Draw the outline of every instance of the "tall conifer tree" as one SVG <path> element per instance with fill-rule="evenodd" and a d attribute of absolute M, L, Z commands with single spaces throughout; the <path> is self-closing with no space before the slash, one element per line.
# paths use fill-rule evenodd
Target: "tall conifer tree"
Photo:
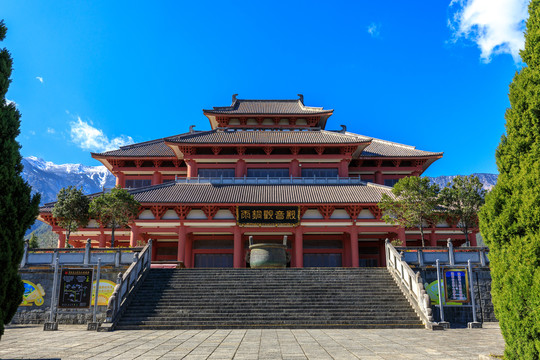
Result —
<path fill-rule="evenodd" d="M 496 155 L 498 169 L 500 174 L 496 185 L 486 198 L 486 203 L 480 214 L 480 226 L 481 232 L 490 250 L 493 301 L 496 315 L 500 322 L 501 330 L 506 342 L 505 359 L 540 359 L 540 0 L 532 0 L 529 5 L 529 17 L 525 34 L 525 48 L 521 52 L 522 60 L 526 65 L 515 75 L 509 91 L 510 107 L 506 112 L 506 134 L 502 136 Z"/>
<path fill-rule="evenodd" d="M 40 198 L 39 194 L 32 196 L 30 186 L 22 179 L 21 174 L 23 168 L 21 163 L 20 146 L 16 139 L 20 132 L 20 114 L 16 108 L 14 103 L 6 101 L 6 94 L 11 81 L 12 59 L 6 48 L 0 50 L 0 185 L 0 320 L 0 337 L 4 331 L 4 325 L 10 322 L 22 300 L 23 286 L 18 270 L 23 253 L 23 238 L 26 231 L 37 217 Z M 3 21 L 0 21 L 0 41 L 4 40 L 7 30 Z"/>

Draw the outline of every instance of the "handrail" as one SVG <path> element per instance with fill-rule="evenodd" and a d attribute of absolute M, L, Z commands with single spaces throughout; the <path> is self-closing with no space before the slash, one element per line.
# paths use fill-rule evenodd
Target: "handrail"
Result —
<path fill-rule="evenodd" d="M 359 177 L 279 177 L 249 177 L 245 176 L 243 177 L 179 177 L 174 181 L 177 183 L 205 183 L 225 185 L 246 184 L 246 185 L 269 184 L 275 185 L 276 184 L 292 185 L 301 184 L 319 184 L 323 185 L 327 184 L 332 185 L 363 184 L 368 184 Z"/>
<path fill-rule="evenodd" d="M 119 273 L 117 278 L 117 282 L 112 295 L 109 299 L 107 308 L 105 321 L 98 327 L 98 331 L 113 331 L 120 317 L 133 297 L 133 295 L 148 273 L 151 265 L 152 247 L 152 240 L 150 239 L 147 244 L 138 255 L 136 254 L 133 262 L 123 274 Z"/>
<path fill-rule="evenodd" d="M 433 321 L 433 317 L 432 312 L 429 295 L 426 292 L 423 285 L 420 273 L 415 273 L 405 261 L 404 262 L 401 256 L 387 238 L 385 244 L 386 260 L 387 268 L 411 303 L 411 304 L 416 310 L 422 321 L 427 329 L 440 329 L 439 325 Z"/>

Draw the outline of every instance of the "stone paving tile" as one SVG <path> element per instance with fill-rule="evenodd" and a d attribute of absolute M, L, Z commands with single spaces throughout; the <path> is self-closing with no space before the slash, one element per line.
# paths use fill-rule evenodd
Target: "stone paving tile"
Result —
<path fill-rule="evenodd" d="M 87 332 L 84 326 L 61 325 L 59 331 L 45 333 L 40 326 L 8 326 L 0 343 L 0 359 L 54 359 L 95 360 L 168 359 L 212 359 L 216 360 L 279 359 L 295 360 L 306 359 L 368 359 L 416 359 L 478 359 L 478 354 L 503 353 L 504 343 L 497 324 L 485 324 L 484 329 L 452 329 L 444 331 L 431 331 L 419 329 L 396 329 L 392 330 L 362 329 L 343 330 L 327 329 L 292 329 L 204 330 L 154 330 L 120 331 L 109 333 Z"/>

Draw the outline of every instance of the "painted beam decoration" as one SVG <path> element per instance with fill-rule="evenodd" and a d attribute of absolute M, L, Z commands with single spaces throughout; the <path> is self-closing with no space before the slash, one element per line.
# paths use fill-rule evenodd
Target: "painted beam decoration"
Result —
<path fill-rule="evenodd" d="M 90 306 L 90 302 L 92 290 L 93 269 L 63 269 L 61 273 L 61 279 L 59 303 L 58 306 L 61 308 L 87 308 Z"/>
<path fill-rule="evenodd" d="M 237 206 L 237 212 L 236 217 L 238 226 L 298 226 L 300 221 L 300 206 Z"/>

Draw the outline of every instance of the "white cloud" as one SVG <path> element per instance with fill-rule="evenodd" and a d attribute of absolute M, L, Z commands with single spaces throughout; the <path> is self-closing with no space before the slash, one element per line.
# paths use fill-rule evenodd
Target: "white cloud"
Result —
<path fill-rule="evenodd" d="M 505 53 L 511 54 L 515 62 L 520 62 L 519 50 L 523 49 L 525 22 L 528 16 L 527 6 L 530 0 L 452 0 L 450 4 L 451 16 L 449 20 L 449 26 L 454 33 L 454 41 L 460 38 L 468 39 L 476 43 L 481 51 L 481 59 L 488 63 L 491 59 L 492 55 Z"/>
<path fill-rule="evenodd" d="M 47 133 L 51 134 L 55 134 L 55 132 L 56 132 L 54 128 L 47 128 Z"/>
<path fill-rule="evenodd" d="M 380 25 L 373 23 L 371 23 L 367 28 L 367 32 L 373 37 L 379 37 L 380 33 Z"/>
<path fill-rule="evenodd" d="M 14 101 L 10 100 L 6 98 L 5 101 L 6 105 L 8 105 L 12 104 L 16 106 L 17 106 L 17 103 Z"/>
<path fill-rule="evenodd" d="M 110 140 L 103 132 L 103 131 L 92 126 L 92 124 L 81 120 L 81 118 L 77 116 L 77 121 L 73 121 L 70 123 L 71 129 L 71 140 L 81 148 L 85 150 L 100 152 L 112 150 L 116 149 L 122 146 L 131 144 L 134 142 L 131 137 L 124 135 L 114 138 Z"/>
<path fill-rule="evenodd" d="M 45 82 L 44 81 L 42 77 L 38 76 L 35 78 L 41 83 Z"/>
<path fill-rule="evenodd" d="M 36 136 L 36 132 L 32 130 L 29 131 L 30 135 L 34 136 L 35 134 Z"/>

